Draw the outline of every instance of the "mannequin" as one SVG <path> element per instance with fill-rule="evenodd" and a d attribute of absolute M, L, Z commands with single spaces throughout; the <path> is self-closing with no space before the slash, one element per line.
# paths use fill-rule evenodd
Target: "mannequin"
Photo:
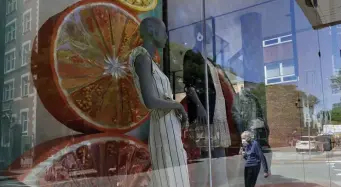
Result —
<path fill-rule="evenodd" d="M 208 149 L 208 138 L 206 133 L 203 133 L 206 138 L 203 144 L 199 143 L 198 147 L 201 147 L 201 158 L 208 158 L 209 154 L 209 151 L 211 151 L 212 158 L 220 158 L 226 156 L 225 148 L 229 147 L 231 143 L 230 135 L 228 127 L 228 122 L 226 118 L 226 108 L 221 85 L 219 79 L 218 72 L 213 61 L 208 59 L 206 61 L 201 54 L 201 50 L 203 43 L 202 41 L 203 37 L 201 33 L 201 24 L 197 24 L 194 29 L 194 33 L 196 37 L 196 43 L 193 49 L 186 52 L 184 57 L 183 70 L 183 82 L 185 85 L 185 89 L 187 97 L 187 104 L 189 120 L 189 124 L 195 127 L 199 127 L 205 131 L 207 131 L 207 118 L 208 116 L 211 130 L 211 150 Z M 213 174 L 212 178 L 214 186 L 228 186 L 227 171 L 225 158 L 213 161 L 212 170 Z M 208 179 L 207 166 L 198 164 L 195 169 L 194 174 L 199 181 L 200 179 L 198 186 L 206 186 Z M 206 92 L 205 69 L 207 63 L 208 82 L 209 116 L 207 115 L 206 98 Z M 207 44 L 211 43 L 212 32 L 207 27 Z"/>
<path fill-rule="evenodd" d="M 187 51 L 184 57 L 184 62 L 183 81 L 185 85 L 185 89 L 188 100 L 187 106 L 188 106 L 189 123 L 191 124 L 195 121 L 200 124 L 206 127 L 206 121 L 208 117 L 212 128 L 214 124 L 215 125 L 220 125 L 224 127 L 223 130 L 217 131 L 212 130 L 211 135 L 216 137 L 220 137 L 221 141 L 214 143 L 212 142 L 211 146 L 213 147 L 212 152 L 212 158 L 226 157 L 225 149 L 231 145 L 230 137 L 229 136 L 227 120 L 224 123 L 226 124 L 215 124 L 214 120 L 217 115 L 223 115 L 226 119 L 226 109 L 224 105 L 224 109 L 225 111 L 220 114 L 216 113 L 216 100 L 221 98 L 216 97 L 219 90 L 216 90 L 216 86 L 215 82 L 216 78 L 219 83 L 219 78 L 216 72 L 211 72 L 216 70 L 214 70 L 215 63 L 212 60 L 208 61 L 208 92 L 209 116 L 207 115 L 206 106 L 206 94 L 205 71 L 205 67 L 206 63 L 203 57 L 200 52 L 203 44 L 202 39 L 201 28 L 201 24 L 195 25 L 194 33 L 196 37 L 196 42 L 192 50 Z M 211 41 L 212 32 L 207 25 L 207 31 L 206 44 L 209 44 Z M 208 157 L 208 144 L 206 148 L 204 144 L 202 151 L 202 157 Z M 223 99 L 222 103 L 225 103 L 224 98 Z"/>
<path fill-rule="evenodd" d="M 135 83 L 141 89 L 141 98 L 146 106 L 151 110 L 150 119 L 149 148 L 151 156 L 153 172 L 150 186 L 155 187 L 171 187 L 175 186 L 184 187 L 190 187 L 187 164 L 187 156 L 181 140 L 181 126 L 187 123 L 187 115 L 182 105 L 172 99 L 172 91 L 169 80 L 163 73 L 155 62 L 152 60 L 157 48 L 164 48 L 167 38 L 166 27 L 162 21 L 154 17 L 150 17 L 143 20 L 140 25 L 140 34 L 143 41 L 143 45 L 138 47 L 133 50 L 130 59 L 133 70 Z"/>

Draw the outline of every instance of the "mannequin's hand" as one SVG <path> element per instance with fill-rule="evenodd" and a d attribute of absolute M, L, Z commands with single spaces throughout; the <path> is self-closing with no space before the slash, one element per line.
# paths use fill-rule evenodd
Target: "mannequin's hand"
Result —
<path fill-rule="evenodd" d="M 203 106 L 199 106 L 198 108 L 197 106 L 197 119 L 200 124 L 206 124 L 207 122 L 207 113 Z"/>
<path fill-rule="evenodd" d="M 192 96 L 196 96 L 196 92 L 194 87 L 189 87 L 186 92 L 187 95 Z"/>
<path fill-rule="evenodd" d="M 182 105 L 179 103 L 180 105 L 178 109 L 177 108 L 177 112 L 181 117 L 181 123 L 182 127 L 185 127 L 186 126 L 188 122 L 188 118 L 187 113 Z"/>

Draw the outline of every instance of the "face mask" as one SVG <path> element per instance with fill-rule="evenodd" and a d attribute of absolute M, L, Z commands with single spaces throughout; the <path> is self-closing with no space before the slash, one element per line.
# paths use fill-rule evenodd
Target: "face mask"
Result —
<path fill-rule="evenodd" d="M 242 144 L 243 146 L 247 146 L 248 144 L 249 143 L 245 140 L 247 139 L 242 139 Z"/>

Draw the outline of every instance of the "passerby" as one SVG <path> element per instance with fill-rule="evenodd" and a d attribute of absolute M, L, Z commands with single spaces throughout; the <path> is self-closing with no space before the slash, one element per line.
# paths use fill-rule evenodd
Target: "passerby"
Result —
<path fill-rule="evenodd" d="M 242 144 L 241 153 L 246 161 L 245 165 L 244 176 L 245 187 L 254 187 L 256 184 L 258 175 L 260 171 L 261 165 L 262 163 L 264 170 L 264 176 L 266 179 L 269 175 L 269 171 L 267 162 L 265 157 L 258 142 L 255 140 L 253 140 L 253 136 L 252 132 L 248 131 L 246 131 L 241 134 Z"/>

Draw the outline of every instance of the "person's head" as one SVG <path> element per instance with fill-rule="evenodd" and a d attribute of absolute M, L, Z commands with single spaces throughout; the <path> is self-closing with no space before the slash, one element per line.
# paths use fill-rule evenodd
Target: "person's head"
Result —
<path fill-rule="evenodd" d="M 168 36 L 167 33 L 165 24 L 160 19 L 153 17 L 147 17 L 149 18 L 145 18 L 140 24 L 140 35 L 144 42 L 151 42 L 158 48 L 164 48 L 166 44 Z"/>
<path fill-rule="evenodd" d="M 253 133 L 250 131 L 244 131 L 241 135 L 242 143 L 244 146 L 248 144 L 252 141 L 253 137 Z"/>

